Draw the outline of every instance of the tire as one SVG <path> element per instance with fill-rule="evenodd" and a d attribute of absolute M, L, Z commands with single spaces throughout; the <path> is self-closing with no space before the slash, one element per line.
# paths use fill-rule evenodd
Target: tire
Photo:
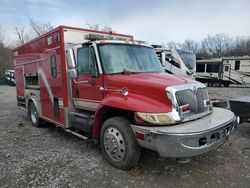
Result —
<path fill-rule="evenodd" d="M 29 117 L 31 121 L 32 125 L 32 126 L 36 127 L 40 127 L 41 123 L 39 118 L 37 109 L 34 103 L 32 101 L 29 106 Z"/>
<path fill-rule="evenodd" d="M 208 87 L 213 87 L 213 86 L 212 82 L 208 82 L 207 86 L 208 84 Z"/>
<path fill-rule="evenodd" d="M 223 83 L 224 87 L 229 87 L 230 83 L 226 82 Z"/>
<path fill-rule="evenodd" d="M 113 117 L 105 121 L 101 129 L 100 142 L 102 151 L 104 156 L 110 164 L 117 168 L 122 169 L 122 170 L 129 169 L 137 165 L 141 155 L 141 148 L 138 144 L 134 134 L 130 126 L 130 124 L 131 124 L 129 120 L 123 117 Z"/>

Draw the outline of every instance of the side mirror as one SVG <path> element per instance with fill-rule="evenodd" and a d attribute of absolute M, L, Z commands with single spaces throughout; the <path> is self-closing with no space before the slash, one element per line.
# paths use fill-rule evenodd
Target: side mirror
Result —
<path fill-rule="evenodd" d="M 67 58 L 68 66 L 71 68 L 76 68 L 76 62 L 73 49 L 68 49 L 67 52 Z"/>
<path fill-rule="evenodd" d="M 76 66 L 76 63 L 73 49 L 68 49 L 67 52 L 67 59 L 69 70 L 68 70 L 70 78 L 74 79 L 78 78 L 78 70 Z"/>
<path fill-rule="evenodd" d="M 78 69 L 77 68 L 73 68 L 73 69 L 68 70 L 70 78 L 75 79 L 77 79 L 79 75 L 78 73 Z"/>

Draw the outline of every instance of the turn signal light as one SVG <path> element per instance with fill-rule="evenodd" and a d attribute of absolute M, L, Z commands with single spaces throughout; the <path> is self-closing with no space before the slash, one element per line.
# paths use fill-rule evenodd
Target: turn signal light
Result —
<path fill-rule="evenodd" d="M 145 136 L 144 133 L 136 131 L 135 136 L 136 134 L 136 138 L 141 140 L 145 140 Z"/>
<path fill-rule="evenodd" d="M 211 102 L 209 99 L 208 100 L 204 100 L 203 103 L 204 103 L 204 107 L 206 107 L 210 106 Z"/>

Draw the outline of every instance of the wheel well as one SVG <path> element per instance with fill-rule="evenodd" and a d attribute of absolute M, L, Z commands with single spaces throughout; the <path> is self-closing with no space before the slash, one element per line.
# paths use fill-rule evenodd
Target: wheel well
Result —
<path fill-rule="evenodd" d="M 125 117 L 126 118 L 131 121 L 132 124 L 134 121 L 134 112 L 126 110 L 110 107 L 103 106 L 97 113 L 96 113 L 93 125 L 93 131 L 92 136 L 93 134 L 93 139 L 99 139 L 100 135 L 101 128 L 104 122 L 108 119 L 112 117 L 119 116 Z"/>

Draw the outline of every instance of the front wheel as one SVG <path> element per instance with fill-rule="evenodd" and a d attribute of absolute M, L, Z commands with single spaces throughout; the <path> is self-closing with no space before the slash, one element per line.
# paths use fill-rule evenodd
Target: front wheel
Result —
<path fill-rule="evenodd" d="M 101 130 L 100 141 L 102 151 L 105 157 L 108 161 L 109 163 L 117 168 L 122 169 L 128 169 L 134 167 L 138 162 L 140 158 L 141 152 L 141 148 L 138 144 L 136 140 L 135 136 L 130 126 L 130 121 L 125 118 L 121 117 L 114 117 L 105 121 L 103 125 Z"/>

